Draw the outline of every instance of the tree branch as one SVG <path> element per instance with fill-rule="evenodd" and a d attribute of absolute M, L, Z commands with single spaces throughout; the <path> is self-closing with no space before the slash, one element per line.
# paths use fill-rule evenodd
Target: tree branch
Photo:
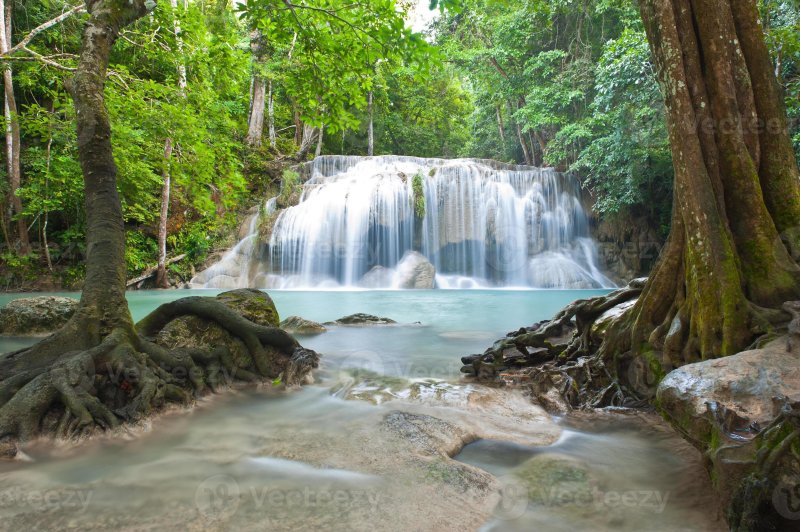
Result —
<path fill-rule="evenodd" d="M 62 22 L 73 15 L 83 12 L 86 10 L 85 4 L 79 4 L 59 16 L 44 23 L 30 31 L 21 41 L 11 48 L 3 55 L 11 55 L 18 51 L 24 50 L 27 51 L 27 46 L 37 35 Z"/>

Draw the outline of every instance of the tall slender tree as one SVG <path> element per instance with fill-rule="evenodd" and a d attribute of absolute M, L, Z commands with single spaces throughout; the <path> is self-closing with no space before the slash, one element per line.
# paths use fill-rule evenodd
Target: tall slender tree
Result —
<path fill-rule="evenodd" d="M 28 231 L 25 221 L 22 217 L 23 209 L 22 201 L 17 194 L 21 184 L 21 166 L 20 162 L 21 150 L 20 127 L 14 87 L 14 78 L 11 64 L 5 64 L 3 71 L 4 95 L 4 115 L 6 119 L 6 165 L 9 187 L 9 202 L 12 214 L 17 217 L 17 235 L 19 246 L 19 252 L 24 255 L 29 254 L 30 248 Z M 0 54 L 7 54 L 13 47 L 12 39 L 13 35 L 12 21 L 13 9 L 13 2 L 4 0 L 0 4 Z"/>

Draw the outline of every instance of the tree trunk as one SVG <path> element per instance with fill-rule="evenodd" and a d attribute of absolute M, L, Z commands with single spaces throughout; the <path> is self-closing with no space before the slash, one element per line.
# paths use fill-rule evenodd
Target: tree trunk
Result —
<path fill-rule="evenodd" d="M 305 123 L 302 129 L 302 137 L 296 159 L 299 161 L 304 161 L 310 152 L 311 148 L 314 144 L 314 141 L 317 137 L 318 129 Z"/>
<path fill-rule="evenodd" d="M 791 150 L 786 119 L 760 27 L 755 0 L 640 0 L 640 6 L 666 104 L 667 120 L 675 167 L 674 204 L 671 234 L 657 265 L 635 307 L 613 326 L 602 349 L 619 364 L 622 353 L 640 354 L 647 351 L 661 356 L 661 364 L 674 366 L 736 353 L 769 328 L 768 317 L 773 319 L 782 302 L 800 297 L 800 269 L 781 238 L 797 239 L 797 232 L 791 232 L 800 220 L 800 173 Z"/>
<path fill-rule="evenodd" d="M 524 163 L 528 165 L 533 165 L 533 160 L 531 154 L 524 137 L 521 126 L 518 121 L 519 120 L 514 119 L 514 122 L 517 135 L 523 154 Z M 513 106 L 509 101 L 509 108 L 513 115 L 514 110 Z"/>
<path fill-rule="evenodd" d="M 274 106 L 274 102 L 273 83 L 270 79 L 268 83 L 268 124 L 270 147 L 275 149 L 277 140 L 275 125 Z"/>
<path fill-rule="evenodd" d="M 166 247 L 169 207 L 171 192 L 171 173 L 170 168 L 173 149 L 173 141 L 168 137 L 165 141 L 164 156 L 164 169 L 162 173 L 163 184 L 162 189 L 158 236 L 158 257 L 156 281 L 156 287 L 164 289 L 169 288 L 169 281 L 166 269 L 167 265 L 167 254 Z M 177 13 L 177 0 L 171 0 L 174 30 L 179 56 L 177 69 L 179 93 L 185 100 L 188 83 L 185 63 L 183 57 L 183 43 L 180 23 Z"/>
<path fill-rule="evenodd" d="M 544 154 L 543 150 L 537 148 L 539 147 L 535 141 L 534 134 L 532 130 L 528 130 L 528 139 L 530 143 L 532 156 L 533 165 L 539 167 L 543 166 L 544 162 Z"/>
<path fill-rule="evenodd" d="M 367 156 L 374 156 L 374 125 L 373 102 L 373 92 L 369 90 L 368 97 L 368 139 L 368 143 Z"/>
<path fill-rule="evenodd" d="M 295 128 L 295 132 L 294 143 L 299 147 L 301 143 L 303 137 L 304 125 L 302 121 L 300 112 L 299 108 L 294 100 L 292 98 L 293 112 L 293 117 Z"/>
<path fill-rule="evenodd" d="M 167 254 L 166 250 L 167 230 L 170 196 L 171 178 L 170 167 L 173 149 L 172 140 L 168 138 L 165 142 L 163 179 L 158 236 L 158 262 L 156 278 L 156 287 L 164 289 L 169 288 L 169 283 L 166 269 L 167 263 Z"/>
<path fill-rule="evenodd" d="M 502 143 L 505 143 L 505 130 L 500 106 L 498 105 L 496 108 L 496 114 L 497 120 L 500 139 Z"/>
<path fill-rule="evenodd" d="M 171 0 L 171 4 L 173 17 L 173 24 L 179 60 L 177 68 L 179 88 L 182 96 L 185 96 L 186 90 L 188 85 L 187 78 L 187 72 L 184 60 L 184 56 L 183 52 L 184 46 L 180 21 L 177 14 L 178 6 L 177 0 Z M 183 9 L 187 9 L 185 5 Z"/>
<path fill-rule="evenodd" d="M 20 254 L 27 255 L 30 251 L 30 247 L 28 229 L 22 216 L 23 208 L 21 200 L 16 193 L 21 184 L 21 167 L 20 160 L 21 144 L 18 111 L 14 92 L 13 73 L 12 68 L 8 62 L 3 72 L 4 86 L 4 108 L 6 120 L 6 141 L 7 169 L 9 188 L 9 200 L 13 213 L 17 218 L 17 232 Z M 0 9 L 0 53 L 5 53 L 12 47 L 12 22 L 13 6 L 12 2 L 4 2 Z"/>
<path fill-rule="evenodd" d="M 120 30 L 146 14 L 150 0 L 87 0 L 89 18 L 84 29 L 77 69 L 67 86 L 75 104 L 78 140 L 78 153 L 83 175 L 87 221 L 87 256 L 85 285 L 77 312 L 61 330 L 28 349 L 0 355 L 0 454 L 14 454 L 16 442 L 30 440 L 43 433 L 65 437 L 77 436 L 97 428 L 113 428 L 122 422 L 138 420 L 169 403 L 189 403 L 194 396 L 234 381 L 280 380 L 290 385 L 300 384 L 310 370 L 318 365 L 318 354 L 302 349 L 295 339 L 277 327 L 259 325 L 234 311 L 218 298 L 189 297 L 161 306 L 134 327 L 126 300 L 125 230 L 120 199 L 116 187 L 116 168 L 112 151 L 110 121 L 103 97 L 110 52 Z M 247 356 L 234 360 L 228 347 L 166 349 L 154 339 L 172 319 L 192 315 L 219 327 L 246 347 Z M 244 291 L 229 297 L 240 298 L 266 298 L 260 291 Z"/>
<path fill-rule="evenodd" d="M 254 74 L 253 79 L 253 86 L 251 106 L 248 124 L 247 143 L 252 147 L 257 147 L 261 146 L 264 126 L 264 117 L 266 94 L 266 84 L 264 79 L 259 76 Z"/>
<path fill-rule="evenodd" d="M 260 147 L 262 143 L 266 102 L 267 83 L 259 73 L 257 67 L 263 60 L 263 55 L 264 49 L 262 40 L 263 36 L 259 30 L 255 30 L 251 32 L 250 43 L 254 66 L 251 81 L 251 98 L 250 111 L 248 119 L 248 132 L 246 138 L 247 144 L 252 147 Z"/>
<path fill-rule="evenodd" d="M 319 157 L 321 155 L 322 151 L 324 135 L 324 126 L 321 126 L 319 129 L 317 144 L 315 151 L 315 157 Z"/>
<path fill-rule="evenodd" d="M 52 122 L 55 112 L 53 100 L 50 100 L 48 110 L 51 117 L 48 124 L 48 141 L 46 145 L 46 160 L 45 183 L 45 199 L 49 201 L 49 181 L 52 162 L 52 149 L 53 141 Z M 51 273 L 53 270 L 53 266 L 49 247 L 48 238 L 49 208 L 45 206 L 43 215 L 42 232 L 43 248 L 48 269 Z"/>
<path fill-rule="evenodd" d="M 104 90 L 110 52 L 122 29 L 147 13 L 144 0 L 119 3 L 108 0 L 89 0 L 86 7 L 91 16 L 84 29 L 80 56 L 75 76 L 67 83 L 76 109 L 79 160 L 84 178 L 85 198 L 85 210 L 87 217 L 87 252 L 86 275 L 79 313 L 98 326 L 91 334 L 93 343 L 97 343 L 114 328 L 121 327 L 132 330 L 133 324 L 125 297 L 126 268 L 125 251 L 125 232 L 120 200 L 117 189 L 117 168 L 113 157 L 110 124 L 104 96 Z"/>

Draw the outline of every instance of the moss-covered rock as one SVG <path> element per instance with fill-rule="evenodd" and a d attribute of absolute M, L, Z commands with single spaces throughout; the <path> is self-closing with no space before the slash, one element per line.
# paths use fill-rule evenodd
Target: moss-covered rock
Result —
<path fill-rule="evenodd" d="M 586 464 L 566 456 L 554 454 L 540 454 L 528 460 L 518 467 L 513 473 L 527 488 L 529 503 L 548 506 L 584 506 L 593 501 L 593 491 L 598 482 L 592 476 Z"/>
<path fill-rule="evenodd" d="M 226 346 L 237 367 L 247 367 L 251 358 L 246 345 L 217 324 L 195 316 L 183 316 L 172 321 L 156 336 L 156 343 L 169 348 L 191 348 L 214 349 Z M 264 326 L 278 327 L 280 323 L 278 312 L 269 294 L 253 289 L 239 289 L 219 294 L 216 298 L 230 308 L 256 324 Z M 265 347 L 271 356 L 278 357 L 282 356 L 275 348 Z"/>
<path fill-rule="evenodd" d="M 353 326 L 376 325 L 385 325 L 396 324 L 397 322 L 389 318 L 376 316 L 363 313 L 358 313 L 343 317 L 333 322 L 326 322 L 325 325 L 346 325 Z"/>
<path fill-rule="evenodd" d="M 63 297 L 45 296 L 17 299 L 10 302 L 0 310 L 0 334 L 19 336 L 40 336 L 50 334 L 63 326 L 74 314 L 79 304 L 77 300 Z"/>
<path fill-rule="evenodd" d="M 297 316 L 292 316 L 280 322 L 280 327 L 287 332 L 294 335 L 316 335 L 327 332 L 327 330 L 323 325 Z"/>
<path fill-rule="evenodd" d="M 279 315 L 274 303 L 268 294 L 259 290 L 253 289 L 240 289 L 222 293 L 217 296 L 217 299 L 249 320 L 259 325 L 275 327 L 279 327 L 280 323 Z"/>

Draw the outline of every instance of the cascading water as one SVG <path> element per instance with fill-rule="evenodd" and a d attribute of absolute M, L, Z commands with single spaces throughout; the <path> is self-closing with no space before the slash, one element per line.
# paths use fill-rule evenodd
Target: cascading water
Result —
<path fill-rule="evenodd" d="M 250 233 L 217 264 L 192 279 L 192 287 L 321 288 L 348 287 L 389 288 L 417 287 L 460 288 L 495 287 L 561 288 L 609 288 L 615 285 L 598 269 L 596 243 L 590 238 L 588 220 L 582 204 L 579 185 L 574 178 L 550 169 L 508 165 L 486 160 L 449 160 L 391 156 L 371 157 L 324 156 L 316 158 L 305 169 L 308 176 L 299 204 L 276 213 L 274 198 L 266 204 L 263 217 L 276 217 L 269 242 L 259 242 L 258 219 L 252 220 Z"/>

